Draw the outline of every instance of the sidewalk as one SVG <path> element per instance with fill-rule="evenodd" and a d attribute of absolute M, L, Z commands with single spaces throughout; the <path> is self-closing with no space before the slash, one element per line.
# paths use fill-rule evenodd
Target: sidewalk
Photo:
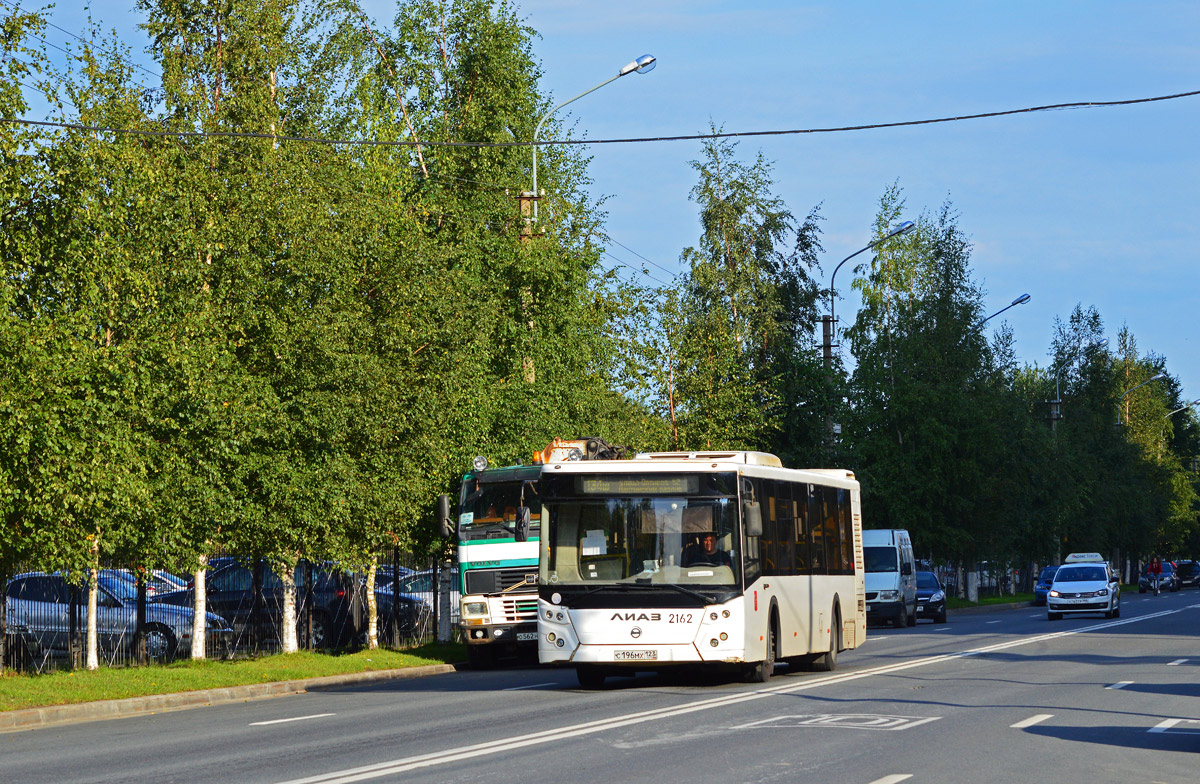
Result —
<path fill-rule="evenodd" d="M 111 718 L 120 718 L 203 706 L 237 702 L 302 693 L 319 688 L 380 681 L 408 679 L 452 672 L 457 669 L 452 663 L 408 668 L 376 671 L 186 692 L 0 712 L 0 733 Z"/>

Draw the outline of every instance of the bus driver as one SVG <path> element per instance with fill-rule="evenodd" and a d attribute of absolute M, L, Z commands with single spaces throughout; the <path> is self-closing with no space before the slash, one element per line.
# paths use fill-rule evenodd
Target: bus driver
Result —
<path fill-rule="evenodd" d="M 730 554 L 717 548 L 717 538 L 714 532 L 706 532 L 701 535 L 698 543 L 692 543 L 685 547 L 681 557 L 682 565 L 686 567 L 696 565 L 720 565 L 731 566 Z"/>

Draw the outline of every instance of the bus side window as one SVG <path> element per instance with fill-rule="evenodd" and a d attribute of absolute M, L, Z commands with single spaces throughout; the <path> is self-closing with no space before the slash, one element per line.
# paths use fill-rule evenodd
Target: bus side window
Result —
<path fill-rule="evenodd" d="M 854 546 L 852 516 L 850 493 L 849 489 L 838 489 L 837 510 L 841 532 L 842 554 L 842 569 L 844 574 L 854 574 L 855 569 L 854 558 Z"/>
<path fill-rule="evenodd" d="M 811 565 L 811 575 L 822 575 L 827 574 L 827 564 L 825 556 L 824 528 L 822 524 L 821 495 L 821 487 L 814 485 L 809 485 L 808 499 L 808 523 Z"/>
<path fill-rule="evenodd" d="M 809 560 L 809 546 L 807 525 L 808 513 L 807 497 L 809 492 L 808 485 L 804 484 L 794 484 L 791 504 L 793 509 L 794 535 L 795 574 L 809 574 L 810 565 Z"/>
<path fill-rule="evenodd" d="M 745 581 L 748 585 L 759 577 L 762 572 L 760 553 L 760 537 L 746 535 L 744 549 L 744 571 Z M 742 502 L 755 502 L 760 503 L 760 513 L 762 495 L 758 479 L 743 476 L 741 483 Z M 742 529 L 745 534 L 745 520 Z M 764 519 L 764 530 L 766 524 Z"/>

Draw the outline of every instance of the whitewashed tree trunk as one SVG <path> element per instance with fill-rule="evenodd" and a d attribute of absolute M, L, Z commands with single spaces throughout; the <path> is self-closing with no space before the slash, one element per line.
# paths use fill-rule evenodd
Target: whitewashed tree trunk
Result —
<path fill-rule="evenodd" d="M 366 597 L 368 616 L 367 648 L 373 651 L 379 647 L 378 636 L 378 626 L 377 605 L 375 593 L 375 586 L 377 567 L 376 559 L 372 558 L 367 571 L 366 590 Z"/>
<path fill-rule="evenodd" d="M 97 631 L 98 571 L 94 569 L 89 571 L 87 609 L 86 634 L 86 670 L 97 670 L 99 666 L 98 637 Z"/>
<path fill-rule="evenodd" d="M 297 630 L 296 595 L 295 567 L 288 566 L 282 569 L 280 575 L 283 586 L 283 614 L 281 634 L 283 653 L 294 653 L 299 650 Z"/>
<path fill-rule="evenodd" d="M 207 560 L 207 556 L 201 555 L 200 564 L 193 574 L 194 596 L 194 611 L 191 658 L 195 660 L 204 660 L 206 656 L 206 584 L 205 580 Z"/>

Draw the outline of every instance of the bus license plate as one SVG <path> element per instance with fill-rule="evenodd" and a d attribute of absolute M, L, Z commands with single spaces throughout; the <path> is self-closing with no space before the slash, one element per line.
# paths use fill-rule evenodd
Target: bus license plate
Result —
<path fill-rule="evenodd" d="M 618 650 L 614 652 L 614 661 L 650 661 L 658 659 L 658 651 L 653 649 L 641 649 L 637 650 Z"/>
<path fill-rule="evenodd" d="M 535 632 L 518 632 L 515 638 L 519 641 L 536 641 L 538 638 L 538 634 Z"/>

